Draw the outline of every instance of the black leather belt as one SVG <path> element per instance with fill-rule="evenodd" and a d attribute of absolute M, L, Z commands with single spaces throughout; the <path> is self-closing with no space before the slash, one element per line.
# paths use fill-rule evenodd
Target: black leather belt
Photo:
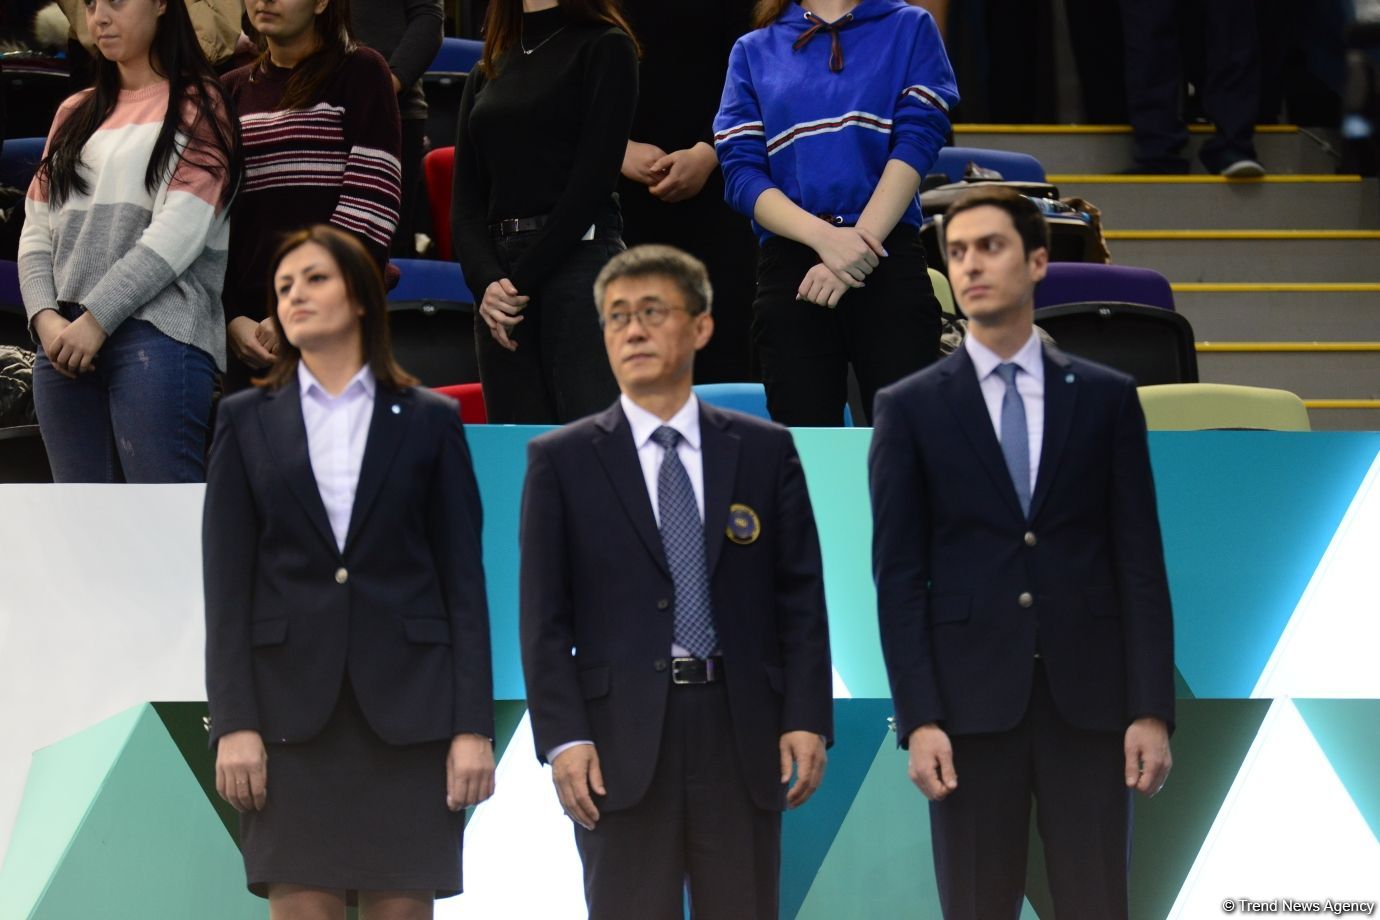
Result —
<path fill-rule="evenodd" d="M 534 217 L 505 219 L 489 225 L 491 235 L 498 237 L 505 237 L 521 233 L 529 232 L 541 229 L 547 223 L 547 215 L 539 215 Z"/>
<path fill-rule="evenodd" d="M 692 657 L 676 657 L 671 659 L 671 679 L 673 684 L 688 685 L 714 683 L 723 680 L 723 656 L 714 656 L 707 659 Z"/>

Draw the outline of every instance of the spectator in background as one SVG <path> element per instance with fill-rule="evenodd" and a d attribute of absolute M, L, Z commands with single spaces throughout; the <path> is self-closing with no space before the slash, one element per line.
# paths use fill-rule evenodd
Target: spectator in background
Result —
<path fill-rule="evenodd" d="M 461 104 L 456 148 L 452 215 L 454 247 L 476 297 L 476 349 L 490 423 L 565 423 L 605 408 L 617 394 L 591 294 L 595 277 L 611 256 L 624 249 L 616 187 L 633 118 L 637 91 L 637 45 L 613 0 L 492 0 L 488 8 L 482 62 L 467 79 Z"/>
<path fill-rule="evenodd" d="M 441 0 L 352 0 L 351 11 L 359 40 L 386 57 L 398 98 L 401 120 L 401 161 L 402 179 L 400 216 L 390 253 L 395 257 L 408 258 L 416 256 L 413 219 L 419 192 L 422 160 L 424 152 L 427 105 L 420 79 L 435 58 L 443 40 L 443 10 Z"/>
<path fill-rule="evenodd" d="M 1189 134 L 1182 114 L 1184 58 L 1180 33 L 1180 0 L 1120 0 L 1125 42 L 1127 95 L 1130 119 L 1135 135 L 1135 161 L 1128 173 L 1180 174 L 1189 172 L 1189 164 L 1180 154 Z M 1252 136 L 1260 92 L 1259 45 L 1256 14 L 1257 0 L 1214 0 L 1193 6 L 1193 27 L 1204 29 L 1206 67 L 1202 96 L 1204 112 L 1215 123 L 1216 133 L 1202 148 L 1198 156 L 1208 171 L 1236 179 L 1264 176 L 1264 167 L 1258 162 Z"/>
<path fill-rule="evenodd" d="M 269 317 L 268 262 L 283 235 L 307 225 L 326 222 L 356 234 L 382 271 L 397 223 L 400 194 L 400 117 L 391 71 L 379 53 L 355 44 L 347 3 L 322 0 L 249 0 L 245 3 L 261 52 L 256 62 L 228 73 L 223 82 L 241 120 L 245 152 L 245 177 L 232 217 L 228 277 L 224 296 L 228 343 L 234 359 L 226 376 L 227 392 L 247 387 L 252 372 L 271 365 L 278 343 L 276 328 Z"/>
<path fill-rule="evenodd" d="M 754 30 L 735 44 L 715 130 L 729 203 L 753 219 L 761 245 L 752 334 L 761 356 L 771 418 L 787 425 L 834 426 L 842 425 L 850 361 L 869 417 L 876 391 L 932 362 L 938 355 L 939 313 L 919 236 L 920 212 L 916 192 L 949 131 L 948 110 L 959 101 L 952 71 L 931 15 L 901 0 L 774 0 L 757 5 Z"/>
<path fill-rule="evenodd" d="M 31 328 L 40 346 L 34 377 L 36 406 L 55 482 L 197 482 L 204 478 L 215 370 L 226 360 L 220 294 L 224 278 L 227 240 L 226 216 L 239 168 L 238 134 L 215 76 L 199 46 L 183 0 L 90 0 L 85 7 L 85 25 L 96 38 L 95 86 L 68 99 L 55 116 L 43 159 L 29 188 L 18 260 L 21 288 Z"/>
<path fill-rule="evenodd" d="M 695 380 L 701 383 L 753 381 L 750 317 L 755 288 L 755 243 L 748 223 L 724 202 L 723 179 L 713 147 L 713 122 L 726 76 L 728 55 L 735 40 L 750 29 L 752 0 L 721 0 L 710 5 L 692 0 L 628 0 L 623 7 L 645 51 L 640 67 L 637 111 L 624 158 L 619 192 L 625 220 L 625 238 L 630 246 L 646 243 L 668 244 L 692 253 L 707 265 L 715 293 L 715 336 L 695 357 Z"/>

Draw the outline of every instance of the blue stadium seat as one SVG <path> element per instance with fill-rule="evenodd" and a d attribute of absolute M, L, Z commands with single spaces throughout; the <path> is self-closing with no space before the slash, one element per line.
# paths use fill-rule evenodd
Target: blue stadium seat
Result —
<path fill-rule="evenodd" d="M 446 37 L 434 60 L 428 69 L 427 73 L 468 74 L 481 58 L 483 45 L 481 41 L 460 38 Z"/>
<path fill-rule="evenodd" d="M 397 259 L 392 262 L 401 272 L 399 283 L 388 295 L 390 327 L 395 354 L 402 366 L 429 387 L 475 382 L 479 380 L 474 344 L 473 296 L 467 286 L 458 263 L 415 259 Z"/>
<path fill-rule="evenodd" d="M 1005 181 L 1046 182 L 1046 174 L 1042 165 L 1035 157 L 1025 154 L 1006 151 L 967 147 L 947 147 L 941 149 L 930 172 L 944 173 L 951 182 L 962 181 L 969 162 L 975 162 L 978 166 L 998 171 Z"/>
<path fill-rule="evenodd" d="M 1176 309 L 1170 281 L 1154 269 L 1096 263 L 1051 262 L 1045 278 L 1036 286 L 1035 307 L 1039 309 L 1065 304 L 1095 302 L 1114 302 L 1138 304 L 1172 310 Z"/>
<path fill-rule="evenodd" d="M 0 184 L 26 190 L 42 156 L 45 138 L 39 137 L 25 138 L 5 139 L 0 154 Z"/>

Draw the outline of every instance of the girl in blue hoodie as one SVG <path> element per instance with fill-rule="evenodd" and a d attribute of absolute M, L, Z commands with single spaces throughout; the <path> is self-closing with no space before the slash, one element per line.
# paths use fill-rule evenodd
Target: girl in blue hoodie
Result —
<path fill-rule="evenodd" d="M 876 390 L 933 362 L 938 352 L 939 314 L 919 237 L 918 186 L 948 134 L 950 109 L 958 102 L 954 76 L 937 29 L 928 12 L 899 0 L 757 0 L 754 29 L 735 43 L 715 127 L 715 142 L 729 204 L 751 218 L 761 246 L 752 333 L 760 353 L 771 416 L 787 425 L 836 426 L 842 423 L 849 363 L 853 364 L 869 419 Z"/>

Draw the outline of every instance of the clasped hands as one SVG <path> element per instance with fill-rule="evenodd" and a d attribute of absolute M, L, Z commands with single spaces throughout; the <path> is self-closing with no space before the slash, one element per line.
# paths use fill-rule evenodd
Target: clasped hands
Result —
<path fill-rule="evenodd" d="M 1155 717 L 1143 717 L 1132 722 L 1124 734 L 1124 780 L 1127 787 L 1153 798 L 1162 788 L 1173 765 L 1166 723 Z M 913 730 L 909 737 L 909 778 L 930 801 L 942 801 L 959 786 L 951 742 L 946 732 L 936 724 L 929 723 Z"/>
<path fill-rule="evenodd" d="M 96 355 L 109 336 L 89 312 L 84 312 L 74 321 L 69 321 L 54 310 L 46 309 L 39 312 L 33 320 L 33 327 L 43 350 L 53 368 L 64 376 L 74 380 L 78 375 L 94 370 Z"/>
<path fill-rule="evenodd" d="M 268 757 L 260 733 L 251 729 L 227 733 L 218 740 L 215 769 L 217 793 L 239 812 L 261 811 L 268 802 Z M 448 809 L 453 812 L 478 804 L 492 796 L 495 786 L 495 763 L 491 740 L 478 734 L 460 733 L 452 738 L 447 752 L 445 802 Z"/>
<path fill-rule="evenodd" d="M 601 815 L 592 797 L 607 795 L 596 747 L 589 743 L 580 743 L 564 750 L 552 761 L 552 777 L 561 805 L 568 816 L 587 830 L 593 830 Z M 791 731 L 781 735 L 779 743 L 781 773 L 779 782 L 786 786 L 795 777 L 787 792 L 786 803 L 788 808 L 798 807 L 810 798 L 822 781 L 827 761 L 824 740 L 817 734 L 807 731 Z"/>
<path fill-rule="evenodd" d="M 798 289 L 797 299 L 831 308 L 836 307 L 842 296 L 850 289 L 863 287 L 866 277 L 878 267 L 880 260 L 888 255 L 881 241 L 873 234 L 862 226 L 836 227 L 821 222 L 821 227 L 814 240 L 809 243 L 822 260 L 808 270 Z"/>
<path fill-rule="evenodd" d="M 668 153 L 655 145 L 630 140 L 626 145 L 624 158 L 620 171 L 625 178 L 647 186 L 651 195 L 666 203 L 675 203 L 695 197 L 702 189 L 718 163 L 714 149 L 703 141 L 689 148 Z"/>

